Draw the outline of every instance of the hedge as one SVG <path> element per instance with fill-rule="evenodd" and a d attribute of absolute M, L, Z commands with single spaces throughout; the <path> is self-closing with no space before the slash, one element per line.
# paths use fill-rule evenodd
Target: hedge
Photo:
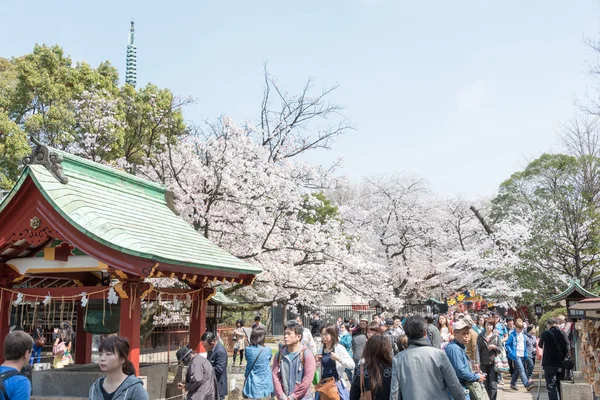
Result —
<path fill-rule="evenodd" d="M 539 322 L 539 329 L 540 335 L 543 331 L 547 330 L 547 322 L 550 318 L 559 316 L 560 315 L 566 316 L 567 314 L 567 308 L 565 307 L 561 307 L 563 308 L 558 308 L 551 311 L 545 313 L 540 317 Z"/>

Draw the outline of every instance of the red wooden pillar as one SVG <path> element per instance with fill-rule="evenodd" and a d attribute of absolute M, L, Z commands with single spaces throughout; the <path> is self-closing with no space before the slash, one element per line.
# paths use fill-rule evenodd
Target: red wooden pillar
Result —
<path fill-rule="evenodd" d="M 0 305 L 0 343 L 2 344 L 0 347 L 0 363 L 3 363 L 5 361 L 3 352 L 3 348 L 4 338 L 9 334 L 10 330 L 10 320 L 11 308 L 10 295 L 4 291 Z M 2 287 L 7 287 L 6 285 Z"/>
<path fill-rule="evenodd" d="M 78 304 L 77 309 L 75 352 L 75 360 L 76 364 L 88 364 L 92 362 L 92 335 L 84 330 L 86 308 Z"/>
<path fill-rule="evenodd" d="M 121 298 L 120 323 L 120 336 L 126 337 L 129 341 L 131 348 L 130 355 L 130 359 L 134 366 L 137 374 L 139 374 L 140 346 L 140 334 L 141 312 L 141 299 L 138 297 L 133 301 L 130 295 L 128 299 Z"/>
<path fill-rule="evenodd" d="M 201 338 L 206 330 L 206 309 L 208 301 L 204 299 L 206 296 L 200 295 L 195 301 L 191 311 L 189 328 L 190 332 L 190 348 L 197 353 L 202 353 L 206 351 L 201 342 Z"/>

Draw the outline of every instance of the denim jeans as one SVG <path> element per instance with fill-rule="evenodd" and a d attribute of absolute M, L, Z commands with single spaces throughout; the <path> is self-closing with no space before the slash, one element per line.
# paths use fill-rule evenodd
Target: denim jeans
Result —
<path fill-rule="evenodd" d="M 524 357 L 517 357 L 514 361 L 513 359 L 514 367 L 514 371 L 512 375 L 511 382 L 511 386 L 517 385 L 516 384 L 517 380 L 520 375 L 523 385 L 527 387 L 529 384 L 526 373 L 524 365 Z"/>
<path fill-rule="evenodd" d="M 526 373 L 528 380 L 531 381 L 535 365 L 535 358 L 529 357 L 525 357 L 527 358 L 524 358 L 525 363 Z"/>
<path fill-rule="evenodd" d="M 39 347 L 34 345 L 33 348 L 33 350 L 31 354 L 30 363 L 33 367 L 35 357 L 37 356 L 37 362 L 38 364 L 41 363 L 41 357 L 42 347 Z"/>

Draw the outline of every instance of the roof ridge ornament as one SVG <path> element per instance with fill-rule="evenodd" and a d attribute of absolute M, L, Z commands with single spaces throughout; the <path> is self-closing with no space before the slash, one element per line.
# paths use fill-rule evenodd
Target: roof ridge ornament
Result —
<path fill-rule="evenodd" d="M 36 145 L 33 149 L 31 155 L 24 157 L 22 162 L 25 166 L 34 164 L 43 165 L 61 184 L 68 184 L 68 178 L 64 173 L 62 165 L 63 158 L 60 154 L 50 147 L 42 144 L 32 135 L 30 135 L 31 141 Z"/>

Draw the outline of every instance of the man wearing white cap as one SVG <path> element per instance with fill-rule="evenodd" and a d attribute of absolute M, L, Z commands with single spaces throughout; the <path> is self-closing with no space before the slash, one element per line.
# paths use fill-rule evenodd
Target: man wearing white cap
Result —
<path fill-rule="evenodd" d="M 474 373 L 471 370 L 469 359 L 466 352 L 466 344 L 469 343 L 471 334 L 471 325 L 460 318 L 454 325 L 454 340 L 446 347 L 445 351 L 451 363 L 462 386 L 466 388 L 469 383 L 474 382 L 484 382 L 486 378 L 486 375 Z"/>

